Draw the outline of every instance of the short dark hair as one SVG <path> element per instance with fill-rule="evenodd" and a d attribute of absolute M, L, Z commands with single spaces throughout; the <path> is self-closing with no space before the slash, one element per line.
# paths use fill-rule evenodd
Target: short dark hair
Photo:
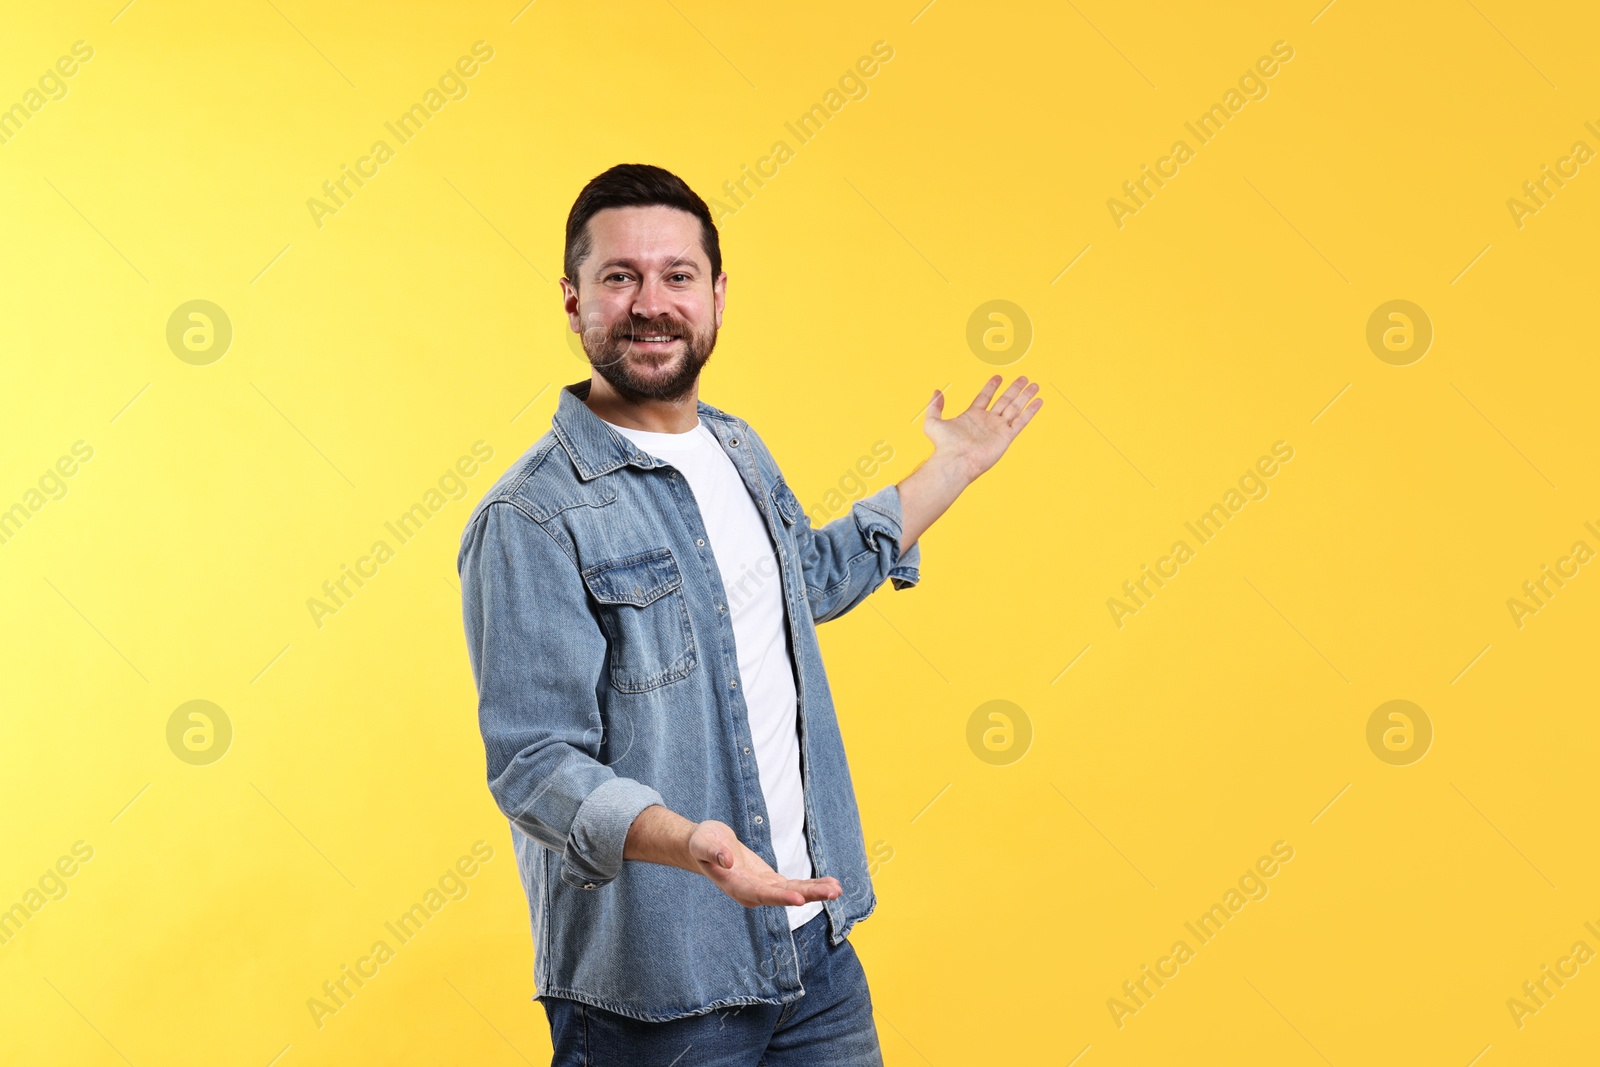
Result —
<path fill-rule="evenodd" d="M 567 217 L 563 271 L 575 287 L 579 285 L 578 268 L 592 251 L 592 238 L 587 229 L 588 220 L 599 211 L 612 207 L 662 205 L 686 211 L 700 219 L 702 249 L 709 258 L 713 283 L 722 271 L 720 245 L 717 231 L 707 204 L 682 179 L 662 168 L 645 164 L 618 164 L 590 180 L 578 195 Z"/>

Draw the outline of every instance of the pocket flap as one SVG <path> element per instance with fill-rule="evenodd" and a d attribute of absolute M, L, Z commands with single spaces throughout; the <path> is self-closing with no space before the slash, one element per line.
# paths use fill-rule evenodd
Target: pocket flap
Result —
<path fill-rule="evenodd" d="M 798 521 L 802 508 L 798 499 L 783 480 L 779 480 L 772 490 L 772 498 L 780 516 L 786 524 L 792 526 Z"/>
<path fill-rule="evenodd" d="M 581 572 L 585 582 L 595 600 L 605 603 L 645 606 L 682 585 L 682 576 L 669 547 L 638 555 L 602 562 Z"/>

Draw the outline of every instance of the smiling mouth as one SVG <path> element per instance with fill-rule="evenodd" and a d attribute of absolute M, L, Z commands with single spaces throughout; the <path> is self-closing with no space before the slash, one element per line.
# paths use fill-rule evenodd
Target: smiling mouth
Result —
<path fill-rule="evenodd" d="M 647 345 L 662 345 L 669 344 L 680 339 L 675 335 L 654 335 L 652 336 L 642 336 L 633 338 L 634 344 Z"/>

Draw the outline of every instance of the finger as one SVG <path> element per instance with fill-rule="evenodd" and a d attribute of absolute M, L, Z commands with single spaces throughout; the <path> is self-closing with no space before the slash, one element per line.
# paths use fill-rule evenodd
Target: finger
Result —
<path fill-rule="evenodd" d="M 1013 432 L 1013 437 L 1022 430 L 1041 408 L 1043 401 L 1041 396 L 1025 407 L 1022 411 L 1009 425 Z"/>
<path fill-rule="evenodd" d="M 1035 382 L 1029 384 L 1027 388 L 1018 393 L 1007 403 L 1003 407 L 997 404 L 996 408 L 1007 422 L 1014 418 L 1022 408 L 1039 390 L 1039 383 Z"/>
<path fill-rule="evenodd" d="M 821 879 L 791 880 L 786 884 L 789 889 L 803 896 L 806 901 L 827 900 L 835 899 L 842 894 L 842 889 L 836 879 L 830 877 Z"/>
<path fill-rule="evenodd" d="M 692 832 L 689 841 L 689 847 L 692 854 L 698 859 L 706 860 L 712 858 L 722 845 L 720 836 L 713 833 L 708 827 L 701 825 Z"/>
<path fill-rule="evenodd" d="M 705 874 L 712 877 L 725 871 L 732 870 L 735 865 L 734 857 L 724 848 L 713 847 L 706 850 L 704 855 L 693 855 L 694 860 L 701 865 Z"/>
<path fill-rule="evenodd" d="M 781 882 L 769 883 L 754 879 L 745 879 L 746 884 L 738 886 L 739 894 L 729 893 L 737 899 L 741 897 L 752 902 L 749 906 L 796 906 L 806 903 L 808 898 L 798 891 L 789 887 L 794 883 Z"/>
<path fill-rule="evenodd" d="M 994 412 L 1005 415 L 1006 411 L 1017 395 L 1028 382 L 1027 376 L 1018 376 L 1006 389 L 994 406 Z"/>
<path fill-rule="evenodd" d="M 725 869 L 733 867 L 735 860 L 733 845 L 729 843 L 731 835 L 716 827 L 705 827 L 690 838 L 690 854 L 699 862 L 714 865 Z"/>
<path fill-rule="evenodd" d="M 987 410 L 991 399 L 1002 380 L 1002 375 L 995 375 L 988 380 L 975 397 L 967 410 Z"/>
<path fill-rule="evenodd" d="M 717 862 L 707 863 L 703 873 L 724 892 L 736 899 L 743 900 L 759 895 L 770 887 L 782 887 L 786 881 L 770 870 L 752 869 L 736 859 L 735 864 L 726 869 Z"/>

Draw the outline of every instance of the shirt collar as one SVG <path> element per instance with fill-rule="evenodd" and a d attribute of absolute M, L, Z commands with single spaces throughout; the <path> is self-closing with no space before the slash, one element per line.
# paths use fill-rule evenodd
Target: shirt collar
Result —
<path fill-rule="evenodd" d="M 592 386 L 592 379 L 563 385 L 559 395 L 557 408 L 552 419 L 552 430 L 571 459 L 580 477 L 586 481 L 627 465 L 647 469 L 663 465 L 665 461 L 642 451 L 588 408 L 586 401 Z M 697 398 L 697 412 L 708 428 L 722 440 L 727 429 L 728 417 L 718 409 Z"/>

